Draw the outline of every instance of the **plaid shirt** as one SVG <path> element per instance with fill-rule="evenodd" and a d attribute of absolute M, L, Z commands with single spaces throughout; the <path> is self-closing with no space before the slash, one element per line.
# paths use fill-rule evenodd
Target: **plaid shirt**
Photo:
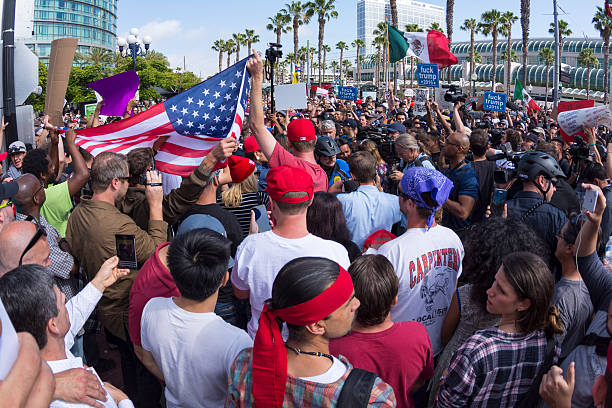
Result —
<path fill-rule="evenodd" d="M 287 381 L 283 406 L 287 408 L 300 407 L 306 408 L 335 407 L 345 381 L 353 367 L 346 358 L 340 355 L 339 359 L 347 366 L 347 371 L 338 381 L 328 384 L 321 384 L 304 380 L 287 375 Z M 231 367 L 228 382 L 228 392 L 225 407 L 241 407 L 250 408 L 255 406 L 252 388 L 252 348 L 248 348 L 239 353 Z M 396 400 L 392 387 L 377 377 L 371 392 L 368 407 L 396 407 Z"/>
<path fill-rule="evenodd" d="M 449 372 L 441 386 L 436 405 L 438 407 L 516 407 L 527 392 L 545 359 L 547 341 L 545 334 L 541 329 L 526 335 L 509 333 L 493 328 L 479 331 L 465 342 L 456 352 L 449 368 Z M 560 348 L 556 345 L 553 365 L 560 354 Z"/>
<path fill-rule="evenodd" d="M 47 222 L 42 213 L 38 222 L 45 231 L 47 236 L 47 240 L 50 248 L 50 253 L 49 257 L 51 261 L 51 265 L 47 268 L 54 276 L 55 282 L 60 290 L 66 297 L 66 301 L 73 297 L 78 291 L 78 280 L 69 274 L 74 266 L 74 259 L 71 254 L 62 250 L 59 246 L 58 241 L 61 237 L 57 229 Z M 22 221 L 28 219 L 27 215 L 20 213 L 16 213 L 16 220 Z"/>

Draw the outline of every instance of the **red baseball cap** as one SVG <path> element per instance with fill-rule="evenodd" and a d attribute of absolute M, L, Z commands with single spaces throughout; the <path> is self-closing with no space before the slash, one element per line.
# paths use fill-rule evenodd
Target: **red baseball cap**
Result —
<path fill-rule="evenodd" d="M 378 245 L 379 246 L 383 244 L 396 238 L 396 236 L 387 230 L 381 229 L 373 233 L 365 240 L 363 245 L 364 249 L 367 249 L 374 245 Z"/>
<path fill-rule="evenodd" d="M 267 185 L 265 190 L 274 201 L 286 203 L 300 203 L 310 201 L 314 193 L 314 185 L 312 177 L 303 168 L 293 167 L 284 165 L 270 169 L 266 177 Z M 300 197 L 287 197 L 284 195 L 290 192 L 303 192 L 307 194 Z"/>
<path fill-rule="evenodd" d="M 8 155 L 8 153 L 6 152 L 2 152 L 4 153 L 0 153 L 0 161 L 2 161 L 6 159 Z"/>
<path fill-rule="evenodd" d="M 258 145 L 257 141 L 253 135 L 251 135 L 244 140 L 243 145 L 243 149 L 245 153 L 249 153 L 261 150 L 259 145 Z"/>
<path fill-rule="evenodd" d="M 305 142 L 317 139 L 316 138 L 314 125 L 312 123 L 309 119 L 295 119 L 288 124 L 287 131 L 287 136 L 289 141 L 296 142 Z"/>
<path fill-rule="evenodd" d="M 243 181 L 253 173 L 256 167 L 255 163 L 250 159 L 234 155 L 231 155 L 228 160 L 228 164 L 233 183 L 239 183 Z"/>

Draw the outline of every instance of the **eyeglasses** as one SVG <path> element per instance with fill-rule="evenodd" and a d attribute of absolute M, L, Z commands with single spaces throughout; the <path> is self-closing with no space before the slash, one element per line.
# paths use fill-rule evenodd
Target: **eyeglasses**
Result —
<path fill-rule="evenodd" d="M 10 206 L 12 207 L 13 211 L 13 215 L 16 216 L 16 207 L 12 201 L 8 200 L 5 203 L 1 204 L 0 205 L 0 209 Z"/>
<path fill-rule="evenodd" d="M 34 223 L 37 227 L 35 234 L 30 241 L 22 253 L 19 260 L 19 266 L 22 266 L 23 259 L 26 253 L 35 246 L 42 236 L 46 235 L 45 231 L 42 228 L 39 223 L 35 222 Z"/>
<path fill-rule="evenodd" d="M 129 176 L 125 176 L 123 177 L 116 177 L 117 179 L 125 181 L 128 181 L 132 178 Z"/>

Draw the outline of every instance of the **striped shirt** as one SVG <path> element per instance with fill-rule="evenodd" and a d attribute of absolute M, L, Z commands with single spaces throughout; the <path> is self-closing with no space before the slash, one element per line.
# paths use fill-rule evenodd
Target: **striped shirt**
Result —
<path fill-rule="evenodd" d="M 440 389 L 436 405 L 438 407 L 509 407 L 520 406 L 520 402 L 537 376 L 546 357 L 547 340 L 544 332 L 541 329 L 528 334 L 507 333 L 494 327 L 477 332 L 458 349 L 453 358 L 448 373 Z M 553 365 L 557 361 L 561 349 L 556 345 Z"/>
<path fill-rule="evenodd" d="M 259 205 L 263 205 L 267 207 L 269 200 L 269 196 L 264 192 L 251 192 L 249 193 L 243 193 L 241 203 L 239 207 L 226 207 L 223 203 L 221 197 L 217 197 L 217 203 L 236 216 L 240 225 L 243 235 L 246 236 L 249 234 L 251 215 L 250 210 Z"/>
<path fill-rule="evenodd" d="M 328 384 L 322 384 L 304 380 L 300 378 L 296 378 L 288 374 L 283 405 L 284 408 L 300 407 L 305 408 L 335 407 L 345 381 L 353 367 L 344 356 L 340 355 L 337 357 L 347 366 L 347 370 L 338 381 Z M 252 347 L 239 352 L 230 370 L 228 381 L 228 392 L 225 407 L 239 407 L 250 408 L 255 406 L 252 388 Z M 378 407 L 385 408 L 396 407 L 396 399 L 392 387 L 377 377 L 371 391 L 368 407 Z"/>

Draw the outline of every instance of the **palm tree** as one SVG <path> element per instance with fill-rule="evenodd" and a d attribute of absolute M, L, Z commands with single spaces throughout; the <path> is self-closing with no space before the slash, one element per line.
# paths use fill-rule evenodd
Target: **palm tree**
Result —
<path fill-rule="evenodd" d="M 348 45 L 344 42 L 343 41 L 339 41 L 336 45 L 335 48 L 339 50 L 340 50 L 340 57 L 339 59 L 341 65 L 343 62 L 343 56 L 344 50 L 348 49 Z M 340 72 L 340 85 L 343 85 L 343 80 L 342 69 Z"/>
<path fill-rule="evenodd" d="M 497 65 L 497 41 L 498 33 L 499 29 L 502 24 L 502 17 L 501 13 L 497 9 L 493 9 L 482 14 L 481 19 L 482 20 L 479 24 L 479 27 L 482 33 L 487 37 L 490 33 L 492 37 L 493 59 L 493 66 L 491 82 L 492 82 L 492 91 L 495 92 L 496 71 Z"/>
<path fill-rule="evenodd" d="M 314 63 L 313 61 L 314 57 L 317 53 L 317 50 L 313 47 L 309 47 L 308 50 L 310 58 L 310 70 L 308 78 L 310 78 L 314 76 L 315 66 L 315 64 L 318 69 L 319 65 Z"/>
<path fill-rule="evenodd" d="M 512 26 L 519 18 L 510 11 L 506 11 L 501 17 L 502 24 L 499 30 L 501 34 L 507 37 L 506 56 L 506 67 L 505 71 L 506 85 L 506 94 L 509 95 L 510 94 L 511 74 L 511 62 L 513 61 L 511 52 L 508 50 L 511 50 L 511 38 Z M 510 58 L 507 56 L 510 55 Z"/>
<path fill-rule="evenodd" d="M 333 70 L 333 79 L 335 82 L 336 74 L 336 69 L 339 68 L 339 64 L 337 60 L 336 62 L 335 60 L 331 62 L 331 66 Z"/>
<path fill-rule="evenodd" d="M 310 18 L 307 13 L 307 4 L 303 3 L 300 1 L 292 1 L 291 4 L 286 3 L 284 8 L 280 11 L 287 15 L 292 23 L 293 36 L 294 54 L 296 54 L 299 46 L 299 38 L 298 34 L 299 26 L 309 23 Z"/>
<path fill-rule="evenodd" d="M 219 53 L 219 72 L 223 71 L 222 70 L 222 65 L 223 53 L 225 50 L 225 41 L 221 39 L 217 39 L 219 40 L 216 40 L 211 48 Z"/>
<path fill-rule="evenodd" d="M 361 62 L 362 58 L 360 54 L 361 49 L 365 47 L 365 43 L 364 40 L 359 39 L 355 39 L 351 44 L 351 46 L 356 48 L 357 50 L 357 56 L 356 60 L 357 68 L 357 86 L 359 90 L 361 75 Z"/>
<path fill-rule="evenodd" d="M 530 7 L 530 0 L 521 0 L 521 4 L 520 8 L 521 16 L 522 42 L 522 82 L 525 87 L 527 84 L 527 71 L 528 51 L 529 29 Z"/>
<path fill-rule="evenodd" d="M 604 103 L 608 103 L 609 94 L 609 65 L 610 43 L 610 38 L 612 26 L 612 20 L 601 7 L 598 6 L 592 21 L 595 28 L 599 31 L 604 43 Z"/>
<path fill-rule="evenodd" d="M 584 48 L 579 54 L 578 59 L 578 63 L 587 67 L 587 92 L 586 96 L 589 100 L 590 88 L 590 75 L 591 67 L 598 67 L 600 61 L 596 57 L 594 53 L 592 48 Z"/>
<path fill-rule="evenodd" d="M 386 22 L 379 22 L 376 29 L 372 32 L 375 37 L 372 44 L 377 48 L 377 74 L 376 81 L 377 87 L 379 84 L 381 69 L 386 62 L 387 51 L 385 46 L 386 42 L 387 24 Z M 384 68 L 381 70 L 384 71 Z"/>
<path fill-rule="evenodd" d="M 548 91 L 549 85 L 550 65 L 555 62 L 554 56 L 554 52 L 549 48 L 544 48 L 539 51 L 538 55 L 540 59 L 546 66 L 546 72 L 545 103 L 545 112 L 548 108 Z"/>
<path fill-rule="evenodd" d="M 242 45 L 246 45 L 246 38 L 245 34 L 241 33 L 235 33 L 231 35 L 236 45 L 236 51 L 235 49 L 236 55 L 236 64 L 239 60 L 240 50 L 240 46 Z"/>
<path fill-rule="evenodd" d="M 452 42 L 453 26 L 454 4 L 454 0 L 447 0 L 446 3 L 446 18 L 447 36 L 449 43 L 449 47 Z M 450 67 L 448 71 L 449 73 L 449 84 L 450 82 Z"/>
<path fill-rule="evenodd" d="M 323 51 L 323 67 L 322 65 L 323 73 L 323 78 L 325 75 L 325 71 L 327 66 L 326 63 L 326 54 L 329 52 L 331 52 L 331 47 L 328 45 L 323 45 L 322 49 Z"/>
<path fill-rule="evenodd" d="M 279 12 L 273 17 L 268 17 L 269 22 L 266 27 L 269 30 L 275 32 L 276 36 L 276 43 L 281 44 L 281 34 L 286 33 L 291 30 L 291 26 L 288 25 L 290 21 L 290 17 L 285 14 Z"/>
<path fill-rule="evenodd" d="M 295 54 L 293 53 L 288 53 L 286 56 L 286 60 L 290 62 L 290 70 L 292 76 L 294 72 L 294 62 L 295 62 L 297 58 Z"/>
<path fill-rule="evenodd" d="M 408 32 L 423 32 L 423 31 L 422 27 L 421 29 L 418 24 L 409 24 L 405 26 L 405 30 Z M 410 69 L 411 75 L 410 86 L 413 87 L 413 79 L 414 65 L 413 67 L 414 61 L 414 57 L 410 57 Z"/>
<path fill-rule="evenodd" d="M 469 62 L 474 61 L 474 64 L 478 64 L 482 63 L 482 58 L 480 54 L 476 51 L 474 51 L 474 55 L 473 58 L 470 56 L 469 56 L 465 59 Z"/>
<path fill-rule="evenodd" d="M 375 57 L 375 72 L 373 84 L 377 86 L 379 85 L 380 76 L 381 56 L 381 49 L 384 43 L 384 37 L 376 36 L 372 42 L 372 46 L 376 47 L 377 53 L 372 57 Z"/>
<path fill-rule="evenodd" d="M 444 31 L 442 27 L 441 27 L 439 23 L 435 22 L 431 23 L 427 30 L 428 31 L 433 31 L 431 30 L 442 32 L 440 33 L 444 33 Z"/>
<path fill-rule="evenodd" d="M 324 38 L 324 33 L 325 23 L 332 18 L 338 18 L 338 13 L 335 9 L 335 0 L 314 0 L 307 3 L 307 13 L 309 17 L 316 16 L 319 24 L 318 35 L 318 55 L 319 73 L 319 85 L 321 82 L 321 57 Z"/>
<path fill-rule="evenodd" d="M 391 15 L 391 25 L 396 28 L 398 28 L 398 19 L 397 4 L 397 0 L 389 0 L 389 3 Z"/>
<path fill-rule="evenodd" d="M 568 24 L 566 21 L 562 20 L 558 20 L 559 32 L 559 38 L 560 58 L 562 53 L 563 47 L 563 40 L 568 37 L 572 34 L 572 30 L 568 28 Z M 555 30 L 555 28 L 554 23 L 550 23 L 550 26 L 548 31 L 550 34 L 554 34 Z"/>
<path fill-rule="evenodd" d="M 236 51 L 236 44 L 233 39 L 230 39 L 225 42 L 225 50 L 227 53 L 227 67 L 229 67 L 231 62 L 230 61 L 230 57 L 232 53 Z"/>
<path fill-rule="evenodd" d="M 342 60 L 342 65 L 344 69 L 345 73 L 346 76 L 348 77 L 349 68 L 351 67 L 351 63 L 350 60 Z"/>
<path fill-rule="evenodd" d="M 253 54 L 252 53 L 252 44 L 257 43 L 260 41 L 260 36 L 256 34 L 254 30 L 250 29 L 245 29 L 245 35 L 247 44 L 248 54 L 249 55 Z"/>
<path fill-rule="evenodd" d="M 518 57 L 515 50 L 511 49 L 510 57 L 510 61 L 513 62 L 518 62 Z M 505 62 L 508 61 L 508 50 L 504 50 L 501 55 L 500 58 L 501 60 Z"/>
<path fill-rule="evenodd" d="M 475 51 L 474 46 L 474 40 L 475 34 L 479 32 L 479 28 L 477 22 L 473 17 L 469 19 L 465 19 L 463 24 L 459 29 L 466 31 L 470 30 L 470 65 L 469 76 L 468 80 L 470 81 L 470 86 L 473 87 L 473 82 L 471 79 L 472 75 L 474 72 L 474 68 L 475 64 L 474 59 L 474 55 Z M 471 88 L 471 92 L 473 95 L 474 90 Z"/>

